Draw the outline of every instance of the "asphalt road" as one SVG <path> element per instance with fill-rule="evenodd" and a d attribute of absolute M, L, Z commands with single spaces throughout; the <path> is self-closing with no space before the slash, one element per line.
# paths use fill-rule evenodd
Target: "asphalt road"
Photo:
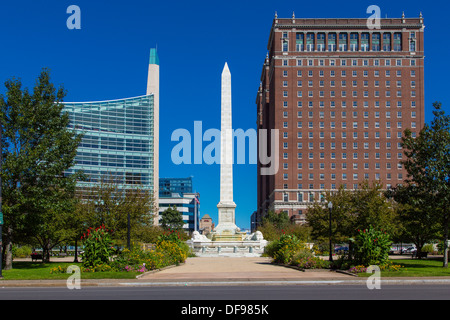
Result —
<path fill-rule="evenodd" d="M 152 301 L 159 300 L 180 300 L 190 302 L 213 300 L 228 301 L 271 301 L 314 300 L 450 300 L 450 285 L 432 284 L 422 284 L 418 285 L 384 285 L 379 289 L 370 290 L 364 285 L 316 285 L 264 286 L 189 286 L 159 287 L 85 287 L 78 290 L 71 290 L 61 287 L 33 288 L 26 288 L 10 287 L 0 288 L 0 300 L 148 300 Z"/>

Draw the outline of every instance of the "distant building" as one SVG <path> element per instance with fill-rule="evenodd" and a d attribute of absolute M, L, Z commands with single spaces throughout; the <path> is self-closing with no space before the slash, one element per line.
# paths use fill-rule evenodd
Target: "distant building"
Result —
<path fill-rule="evenodd" d="M 172 193 L 177 193 L 181 194 L 188 193 L 193 193 L 192 177 L 186 178 L 159 178 L 159 197 L 170 197 Z"/>
<path fill-rule="evenodd" d="M 199 229 L 199 220 L 200 210 L 199 193 L 193 192 L 192 178 L 161 178 L 159 181 L 159 217 L 169 206 L 171 207 L 176 206 L 177 210 L 183 215 L 184 224 L 183 229 L 187 232 L 192 232 Z"/>
<path fill-rule="evenodd" d="M 200 221 L 199 229 L 200 233 L 204 235 L 208 235 L 213 229 L 214 225 L 212 221 L 212 218 L 207 214 L 205 214 Z"/>

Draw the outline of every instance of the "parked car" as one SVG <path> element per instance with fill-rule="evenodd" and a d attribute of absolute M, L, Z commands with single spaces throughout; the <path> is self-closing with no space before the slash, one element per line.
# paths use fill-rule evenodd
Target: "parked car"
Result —
<path fill-rule="evenodd" d="M 391 247 L 390 254 L 402 254 L 407 253 L 407 248 L 405 247 Z"/>
<path fill-rule="evenodd" d="M 336 253 L 342 252 L 346 252 L 350 249 L 346 246 L 341 246 L 337 247 L 334 249 Z"/>
<path fill-rule="evenodd" d="M 406 248 L 405 254 L 406 253 L 407 253 L 411 254 L 416 252 L 417 251 L 416 247 L 410 247 Z"/>

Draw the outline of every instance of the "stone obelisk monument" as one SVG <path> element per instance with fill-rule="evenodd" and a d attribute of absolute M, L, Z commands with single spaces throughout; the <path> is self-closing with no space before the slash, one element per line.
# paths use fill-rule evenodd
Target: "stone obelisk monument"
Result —
<path fill-rule="evenodd" d="M 233 200 L 233 142 L 232 119 L 231 96 L 231 74 L 226 62 L 221 77 L 221 150 L 220 177 L 220 201 L 217 206 L 218 208 L 218 216 L 219 222 L 217 226 L 214 230 L 217 236 L 235 235 L 240 231 L 235 222 L 235 211 L 236 205 Z"/>

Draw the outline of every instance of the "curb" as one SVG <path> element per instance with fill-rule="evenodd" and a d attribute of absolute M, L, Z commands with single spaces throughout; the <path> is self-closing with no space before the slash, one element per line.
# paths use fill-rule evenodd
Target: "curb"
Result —
<path fill-rule="evenodd" d="M 136 279 L 138 279 L 144 276 L 145 275 L 156 273 L 165 270 L 170 269 L 175 267 L 184 265 L 186 263 L 184 262 L 177 265 L 172 265 L 164 267 L 160 269 L 157 269 L 148 271 L 136 276 Z"/>
<path fill-rule="evenodd" d="M 365 285 L 371 280 L 369 278 L 360 280 L 352 279 L 346 280 L 340 279 L 318 280 L 307 280 L 265 279 L 249 279 L 245 280 L 223 279 L 199 279 L 195 280 L 185 279 L 181 279 L 174 281 L 167 279 L 161 279 L 161 281 L 149 281 L 127 280 L 123 279 L 117 280 L 112 279 L 94 280 L 81 280 L 81 287 L 145 287 L 168 286 L 269 286 L 292 285 Z M 0 290 L 7 287 L 28 288 L 57 287 L 67 287 L 67 280 L 4 280 L 0 282 Z M 450 285 L 450 278 L 440 279 L 417 278 L 411 279 L 400 279 L 380 279 L 380 285 L 408 285 L 431 284 Z"/>

